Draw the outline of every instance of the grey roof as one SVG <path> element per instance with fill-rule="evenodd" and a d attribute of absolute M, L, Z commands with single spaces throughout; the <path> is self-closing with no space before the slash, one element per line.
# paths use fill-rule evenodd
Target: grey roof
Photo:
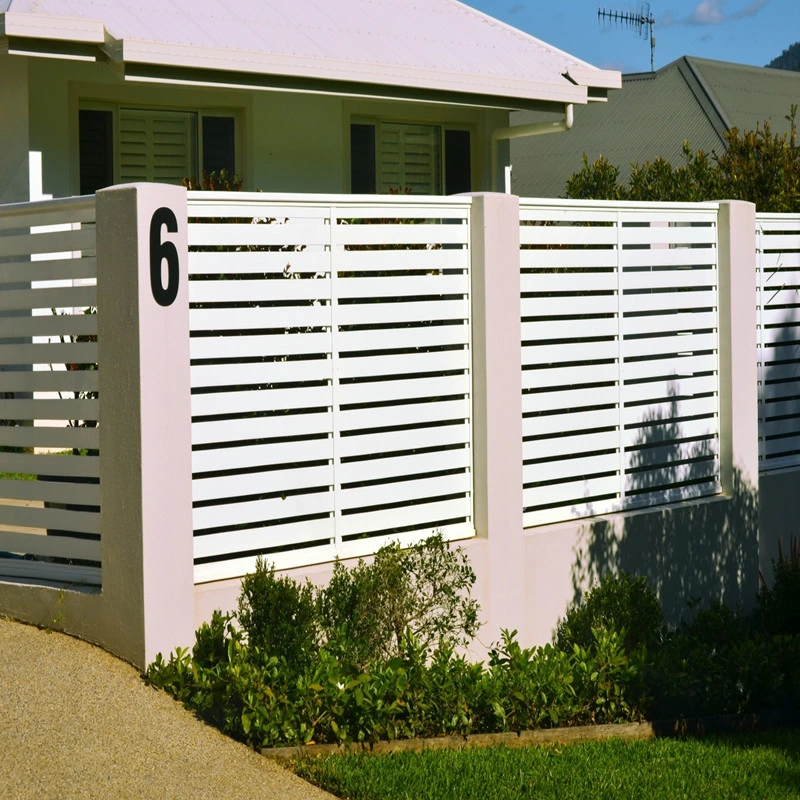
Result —
<path fill-rule="evenodd" d="M 620 73 L 597 68 L 455 0 L 237 0 L 226 5 L 214 0 L 13 0 L 6 14 L 0 14 L 0 36 L 94 46 L 132 75 L 136 64 L 150 68 L 149 77 L 159 77 L 152 69 L 188 69 L 273 76 L 277 78 L 407 87 L 423 90 L 506 98 L 505 107 L 530 108 L 535 101 L 587 103 L 589 87 L 618 88 Z"/>
<path fill-rule="evenodd" d="M 709 60 L 685 56 L 654 72 L 623 75 L 621 91 L 611 93 L 607 103 L 597 103 L 575 109 L 574 128 L 567 133 L 511 140 L 512 190 L 521 196 L 564 197 L 567 178 L 581 168 L 581 158 L 584 152 L 591 163 L 601 155 L 620 168 L 620 181 L 626 181 L 630 174 L 630 164 L 651 161 L 660 155 L 676 166 L 684 164 L 683 143 L 687 140 L 692 150 L 719 151 L 723 145 L 725 132 L 732 127 L 750 131 L 769 118 L 774 132 L 788 131 L 790 125 L 785 118 L 792 104 L 800 102 L 800 73 Z M 518 125 L 541 120 L 543 115 L 532 112 L 514 112 L 511 124 Z"/>

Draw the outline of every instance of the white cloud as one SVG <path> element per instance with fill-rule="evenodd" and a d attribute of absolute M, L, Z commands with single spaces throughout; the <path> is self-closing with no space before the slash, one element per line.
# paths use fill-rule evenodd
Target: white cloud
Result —
<path fill-rule="evenodd" d="M 756 15 L 770 0 L 751 0 L 744 7 L 729 13 L 727 11 L 728 0 L 702 0 L 695 8 L 691 15 L 683 21 L 690 24 L 701 25 L 718 25 L 729 21 L 741 19 Z"/>
<path fill-rule="evenodd" d="M 720 24 L 725 21 L 724 7 L 726 0 L 703 0 L 689 17 L 688 22 L 700 25 L 713 25 Z"/>

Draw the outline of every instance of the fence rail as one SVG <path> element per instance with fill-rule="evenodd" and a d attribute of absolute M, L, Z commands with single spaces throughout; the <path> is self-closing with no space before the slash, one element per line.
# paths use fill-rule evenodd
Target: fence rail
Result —
<path fill-rule="evenodd" d="M 99 418 L 97 330 L 96 305 L 95 205 L 93 196 L 0 207 L 0 434 L 0 574 L 4 576 L 97 584 L 101 583 L 100 556 Z"/>
<path fill-rule="evenodd" d="M 757 241 L 758 319 L 759 429 L 759 455 L 761 471 L 797 466 L 800 462 L 800 216 L 785 214 L 757 214 Z"/>
<path fill-rule="evenodd" d="M 521 268 L 523 368 L 523 482 L 525 527 L 713 494 L 720 492 L 717 208 L 711 205 L 684 207 L 665 204 L 555 203 L 521 202 Z"/>
<path fill-rule="evenodd" d="M 244 574 L 262 552 L 282 567 L 372 552 L 390 535 L 410 543 L 439 530 L 448 538 L 472 536 L 469 200 L 418 201 L 399 197 L 383 202 L 319 198 L 297 199 L 189 194 L 189 242 L 195 579 L 199 582 Z"/>

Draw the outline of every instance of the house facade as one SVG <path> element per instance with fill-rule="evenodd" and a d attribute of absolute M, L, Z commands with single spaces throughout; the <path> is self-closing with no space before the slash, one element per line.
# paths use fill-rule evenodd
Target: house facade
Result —
<path fill-rule="evenodd" d="M 684 164 L 683 142 L 688 142 L 693 151 L 720 151 L 724 145 L 724 134 L 733 128 L 748 132 L 769 119 L 773 132 L 781 134 L 789 131 L 788 114 L 800 95 L 800 73 L 684 56 L 654 72 L 623 75 L 622 91 L 612 93 L 605 104 L 576 108 L 574 128 L 568 136 L 516 140 L 511 143 L 512 191 L 524 197 L 564 197 L 568 177 L 580 170 L 584 153 L 591 164 L 602 155 L 620 170 L 619 180 L 624 183 L 630 176 L 632 163 L 643 163 L 661 156 L 676 167 Z M 547 121 L 552 115 L 540 112 L 523 111 L 512 114 L 514 126 Z"/>
<path fill-rule="evenodd" d="M 224 10 L 212 4 L 144 2 L 131 11 L 114 3 L 8 0 L 0 3 L 0 88 L 5 112 L 0 123 L 0 202 L 21 202 L 39 195 L 59 197 L 91 193 L 107 185 L 139 181 L 178 183 L 222 168 L 241 177 L 246 190 L 306 192 L 449 194 L 490 189 L 508 162 L 506 131 L 512 109 L 550 110 L 564 117 L 566 107 L 602 98 L 621 83 L 619 73 L 599 70 L 458 2 L 439 0 L 419 6 L 402 0 L 377 7 L 354 0 L 337 5 L 336 17 L 312 2 L 245 2 Z M 30 153 L 41 153 L 41 186 L 31 186 Z"/>

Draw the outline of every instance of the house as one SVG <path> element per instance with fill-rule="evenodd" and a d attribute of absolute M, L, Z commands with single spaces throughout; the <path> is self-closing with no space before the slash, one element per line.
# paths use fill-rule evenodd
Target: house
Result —
<path fill-rule="evenodd" d="M 444 194 L 489 189 L 508 161 L 506 139 L 521 132 L 508 130 L 512 110 L 553 111 L 558 118 L 553 130 L 568 128 L 572 106 L 607 97 L 608 90 L 620 87 L 620 74 L 594 67 L 454 0 L 375 2 L 371 0 L 346 0 L 330 5 L 313 0 L 242 0 L 233 6 L 186 0 L 144 0 L 128 6 L 109 0 L 0 0 L 0 143 L 0 203 L 24 201 L 42 194 L 60 197 L 91 193 L 108 184 L 140 181 L 175 183 L 223 168 L 242 177 L 245 189 L 267 191 Z M 30 153 L 41 153 L 41 187 L 31 185 Z"/>
<path fill-rule="evenodd" d="M 564 197 L 567 179 L 581 168 L 581 159 L 584 152 L 591 163 L 602 155 L 620 169 L 620 182 L 626 182 L 630 174 L 630 164 L 651 161 L 660 156 L 677 167 L 684 162 L 683 144 L 687 141 L 693 150 L 718 151 L 723 147 L 725 132 L 733 128 L 753 130 L 766 120 L 770 120 L 773 132 L 782 133 L 790 129 L 786 117 L 800 96 L 800 73 L 709 60 L 685 56 L 654 72 L 623 75 L 622 91 L 611 94 L 607 103 L 575 110 L 575 128 L 567 136 L 517 140 L 511 143 L 512 187 L 515 194 L 534 197 Z M 549 116 L 522 110 L 512 114 L 513 124 L 524 125 L 548 120 Z"/>

